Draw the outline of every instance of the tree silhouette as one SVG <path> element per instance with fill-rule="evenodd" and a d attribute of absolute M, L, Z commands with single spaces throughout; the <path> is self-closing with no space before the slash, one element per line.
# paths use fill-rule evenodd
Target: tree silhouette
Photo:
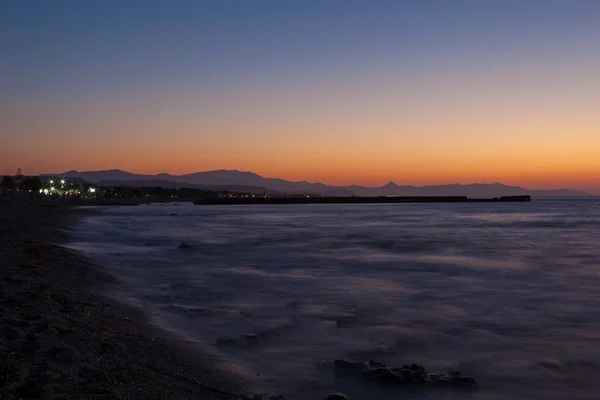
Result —
<path fill-rule="evenodd" d="M 28 178 L 22 181 L 21 185 L 24 190 L 30 190 L 33 192 L 39 192 L 42 188 L 42 183 L 38 176 L 34 177 Z"/>
<path fill-rule="evenodd" d="M 22 179 L 23 177 L 23 173 L 21 169 L 22 168 L 18 168 L 15 174 L 15 177 L 18 181 L 18 179 Z"/>
<path fill-rule="evenodd" d="M 1 183 L 0 182 L 0 187 L 8 189 L 11 189 L 15 187 L 15 181 L 13 177 L 9 176 L 4 176 Z"/>

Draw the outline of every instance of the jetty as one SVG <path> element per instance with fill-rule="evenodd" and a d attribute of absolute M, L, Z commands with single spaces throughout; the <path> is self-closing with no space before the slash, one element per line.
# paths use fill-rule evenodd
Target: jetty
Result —
<path fill-rule="evenodd" d="M 382 196 L 380 197 L 355 197 L 351 196 L 345 197 L 298 196 L 262 197 L 258 196 L 218 197 L 210 197 L 198 199 L 194 201 L 194 205 L 287 205 L 310 204 L 385 204 L 408 203 L 470 203 L 493 202 L 531 202 L 531 195 L 520 195 L 518 196 L 507 196 L 491 198 L 470 198 L 466 196 L 429 196 L 407 197 Z"/>

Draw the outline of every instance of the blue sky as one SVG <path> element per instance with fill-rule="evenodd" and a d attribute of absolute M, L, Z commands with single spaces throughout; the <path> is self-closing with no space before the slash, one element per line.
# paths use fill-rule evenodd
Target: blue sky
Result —
<path fill-rule="evenodd" d="M 338 73 L 359 75 L 366 70 L 383 74 L 396 72 L 398 67 L 406 67 L 407 71 L 431 67 L 430 62 L 440 62 L 450 68 L 473 62 L 481 63 L 499 61 L 504 57 L 519 59 L 533 52 L 540 57 L 575 55 L 589 47 L 596 51 L 600 3 L 596 1 L 521 0 L 453 1 L 226 1 L 51 1 L 3 1 L 1 17 L 3 53 L 11 55 L 2 65 L 3 74 L 10 73 L 9 88 L 20 93 L 24 86 L 33 90 L 75 90 L 80 84 L 89 89 L 107 85 L 120 87 L 188 85 L 190 81 L 214 85 L 236 85 L 249 79 L 258 83 L 268 83 L 272 80 L 334 78 Z"/>
<path fill-rule="evenodd" d="M 3 92 L 1 134 L 12 139 L 11 160 L 4 168 L 11 169 L 25 143 L 38 143 L 37 151 L 55 155 L 62 149 L 54 143 L 68 141 L 73 152 L 88 152 L 87 142 L 105 151 L 118 140 L 126 150 L 147 142 L 145 156 L 157 159 L 159 147 L 172 155 L 155 164 L 135 162 L 132 168 L 147 172 L 170 167 L 174 172 L 231 167 L 275 174 L 284 157 L 279 153 L 291 154 L 296 166 L 283 165 L 279 169 L 290 177 L 337 180 L 353 179 L 389 181 L 402 172 L 388 162 L 370 173 L 342 177 L 334 163 L 344 166 L 369 162 L 358 153 L 361 147 L 386 157 L 388 148 L 414 142 L 414 152 L 426 153 L 442 140 L 440 131 L 422 118 L 448 122 L 447 146 L 457 145 L 452 154 L 465 159 L 469 132 L 479 131 L 498 143 L 502 132 L 478 120 L 480 115 L 513 122 L 507 134 L 535 143 L 547 134 L 559 148 L 568 138 L 548 129 L 541 117 L 565 109 L 565 116 L 556 123 L 566 125 L 569 117 L 583 122 L 571 132 L 585 148 L 600 143 L 589 139 L 589 131 L 596 128 L 591 112 L 579 115 L 597 105 L 595 69 L 600 66 L 600 2 L 580 0 L 430 1 L 57 1 L 4 0 L 0 5 L 0 87 Z M 580 150 L 569 148 L 560 171 L 539 168 L 522 179 L 544 178 L 545 174 L 594 174 L 600 167 L 591 161 L 584 165 L 569 164 Z M 456 177 L 467 180 L 503 178 L 520 180 L 515 171 L 490 171 L 485 177 L 456 170 Z M 63 157 L 56 167 L 103 168 L 103 161 Z M 321 177 L 300 162 L 311 149 L 326 149 L 309 160 L 325 171 Z M 506 142 L 498 147 L 497 162 L 510 159 Z M 183 151 L 175 141 L 188 141 L 197 152 Z M 234 159 L 211 157 L 215 151 L 235 154 Z M 176 152 L 181 154 L 181 164 L 172 163 Z M 30 168 L 41 169 L 52 165 L 38 163 Z M 531 118 L 520 112 L 531 106 Z M 540 153 L 540 163 L 552 153 Z M 414 184 L 425 180 L 415 174 Z M 106 161 L 120 165 L 118 157 Z M 491 151 L 481 142 L 482 152 Z M 382 148 L 369 146 L 380 141 Z M 440 172 L 439 180 L 450 179 Z M 436 178 L 433 169 L 427 179 Z M 456 107 L 452 117 L 445 114 Z"/>

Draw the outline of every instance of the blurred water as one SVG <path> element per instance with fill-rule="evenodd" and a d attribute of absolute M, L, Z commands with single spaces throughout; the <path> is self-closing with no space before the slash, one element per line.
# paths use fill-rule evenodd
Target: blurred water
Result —
<path fill-rule="evenodd" d="M 252 381 L 256 389 L 283 393 L 291 399 L 317 399 L 332 391 L 343 391 L 353 399 L 395 399 L 404 396 L 403 390 L 382 391 L 361 382 L 336 380 L 330 372 L 316 367 L 322 359 L 345 358 L 360 361 L 374 360 L 397 365 L 415 361 L 436 372 L 455 367 L 477 379 L 481 389 L 469 394 L 444 391 L 410 392 L 410 398 L 455 399 L 597 399 L 600 395 L 600 227 L 600 199 L 573 199 L 569 200 L 539 200 L 528 203 L 251 206 L 146 205 L 137 207 L 101 208 L 102 215 L 85 218 L 73 230 L 79 239 L 72 247 L 85 251 L 122 279 L 113 294 L 144 309 L 156 323 L 214 351 L 226 365 Z M 194 249 L 177 249 L 182 241 L 194 245 Z"/>

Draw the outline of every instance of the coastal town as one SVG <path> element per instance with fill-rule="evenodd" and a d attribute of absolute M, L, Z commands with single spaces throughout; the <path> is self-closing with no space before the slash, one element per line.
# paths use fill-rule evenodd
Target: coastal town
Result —
<path fill-rule="evenodd" d="M 66 197 L 71 197 L 94 198 L 99 194 L 96 187 L 85 182 L 81 179 L 74 178 L 70 179 L 58 176 L 26 176 L 19 167 L 14 176 L 7 175 L 3 176 L 0 185 L 3 196 L 14 195 L 19 195 L 22 197 L 45 195 L 43 196 Z"/>
<path fill-rule="evenodd" d="M 0 182 L 0 196 L 5 199 L 9 198 L 31 200 L 43 202 L 54 202 L 59 201 L 63 202 L 88 203 L 98 205 L 134 205 L 153 202 L 194 201 L 201 199 L 232 198 L 245 198 L 256 197 L 256 194 L 243 193 L 224 190 L 215 191 L 192 188 L 166 188 L 158 186 L 148 186 L 136 187 L 125 185 L 105 185 L 101 186 L 86 182 L 80 178 L 74 178 L 56 175 L 27 176 L 19 168 L 14 175 L 4 175 Z M 270 197 L 267 193 L 257 196 Z"/>

